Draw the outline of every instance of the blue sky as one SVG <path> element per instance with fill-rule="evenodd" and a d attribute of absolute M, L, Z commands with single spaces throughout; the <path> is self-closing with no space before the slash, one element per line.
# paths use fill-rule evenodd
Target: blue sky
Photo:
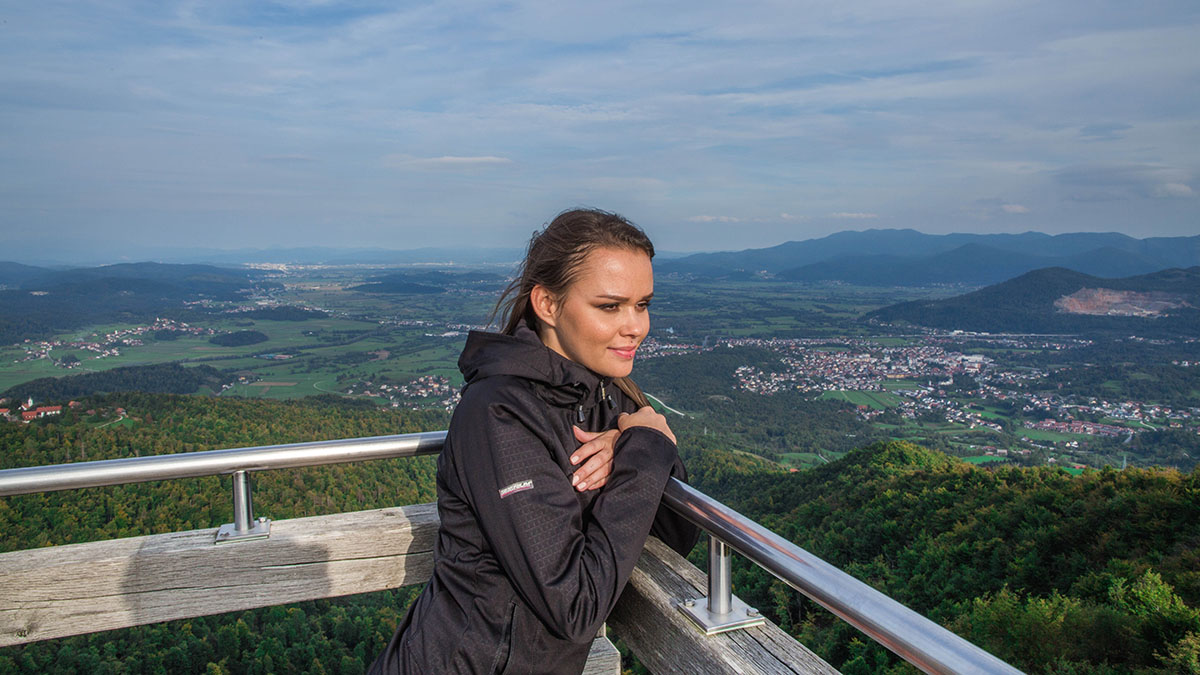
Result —
<path fill-rule="evenodd" d="M 161 247 L 370 246 L 518 246 L 558 210 L 584 204 L 622 212 L 646 228 L 663 251 L 714 250 L 767 246 L 852 229 L 909 227 L 927 232 L 1118 231 L 1139 237 L 1200 234 L 1200 2 L 1188 1 L 922 2 L 481 2 L 72 2 L 7 3 L 0 15 L 0 243 L 13 254 L 42 249 L 137 252 Z"/>

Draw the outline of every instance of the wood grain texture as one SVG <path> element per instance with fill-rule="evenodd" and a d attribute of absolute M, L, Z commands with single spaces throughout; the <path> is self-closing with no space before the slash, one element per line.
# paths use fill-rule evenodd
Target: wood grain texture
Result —
<path fill-rule="evenodd" d="M 215 545 L 216 528 L 28 550 L 0 554 L 0 647 L 137 625 L 387 589 L 426 582 L 432 572 L 432 552 L 439 521 L 434 503 L 411 506 L 275 521 L 268 539 Z M 594 640 L 584 675 L 620 675 L 620 653 L 606 637 Z"/>
<path fill-rule="evenodd" d="M 631 579 L 609 619 L 615 635 L 622 638 L 643 664 L 655 673 L 729 673 L 834 674 L 838 672 L 770 621 L 762 626 L 706 637 L 678 608 L 680 601 L 705 595 L 707 586 L 706 575 L 655 538 L 650 538 Z"/>
<path fill-rule="evenodd" d="M 588 660 L 581 675 L 620 675 L 620 654 L 612 642 L 605 637 L 598 636 L 593 642 L 589 652 Z"/>
<path fill-rule="evenodd" d="M 216 528 L 28 550 L 0 554 L 0 647 L 157 622 L 389 589 L 425 582 L 432 572 L 432 553 L 438 522 L 434 503 L 273 522 L 269 539 L 215 545 Z M 706 585 L 704 574 L 653 537 L 648 543 L 609 624 L 651 670 L 660 673 L 833 673 L 837 672 L 773 624 L 706 638 L 676 607 L 681 600 L 701 596 Z M 605 637 L 595 640 L 585 674 L 617 675 L 620 671 L 619 653 Z"/>
<path fill-rule="evenodd" d="M 432 552 L 438 521 L 434 504 L 419 505 L 278 521 L 273 523 L 269 539 L 214 545 L 216 528 L 37 549 L 0 554 L 0 646 L 185 618 L 394 588 L 426 581 L 432 572 Z"/>

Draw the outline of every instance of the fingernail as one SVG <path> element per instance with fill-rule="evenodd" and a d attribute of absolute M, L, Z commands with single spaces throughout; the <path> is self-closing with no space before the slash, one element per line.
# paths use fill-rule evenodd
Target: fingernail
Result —
<path fill-rule="evenodd" d="M 571 456 L 569 461 L 573 464 L 577 464 L 579 461 L 579 457 L 577 456 Z"/>
<path fill-rule="evenodd" d="M 579 481 L 579 477 L 576 475 L 577 476 L 572 476 L 572 485 L 574 485 Z"/>
<path fill-rule="evenodd" d="M 580 491 L 584 491 L 587 487 L 587 484 L 588 483 L 584 482 L 579 484 L 577 489 Z"/>

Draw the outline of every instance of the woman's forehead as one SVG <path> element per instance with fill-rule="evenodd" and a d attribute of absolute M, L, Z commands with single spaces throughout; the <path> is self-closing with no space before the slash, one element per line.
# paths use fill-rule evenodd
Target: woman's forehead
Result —
<path fill-rule="evenodd" d="M 628 298 L 640 298 L 653 292 L 653 275 L 651 261 L 648 255 L 639 250 L 599 248 L 588 253 L 580 265 L 579 273 L 573 285 L 580 291 L 590 295 L 615 295 Z"/>

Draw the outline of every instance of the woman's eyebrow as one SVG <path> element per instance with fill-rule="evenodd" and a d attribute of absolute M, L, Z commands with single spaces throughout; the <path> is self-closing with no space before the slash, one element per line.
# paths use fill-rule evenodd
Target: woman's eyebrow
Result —
<path fill-rule="evenodd" d="M 624 302 L 629 300 L 628 297 L 610 294 L 599 294 L 595 297 L 608 299 L 620 302 Z M 643 301 L 652 299 L 654 294 L 650 293 L 641 298 Z"/>

